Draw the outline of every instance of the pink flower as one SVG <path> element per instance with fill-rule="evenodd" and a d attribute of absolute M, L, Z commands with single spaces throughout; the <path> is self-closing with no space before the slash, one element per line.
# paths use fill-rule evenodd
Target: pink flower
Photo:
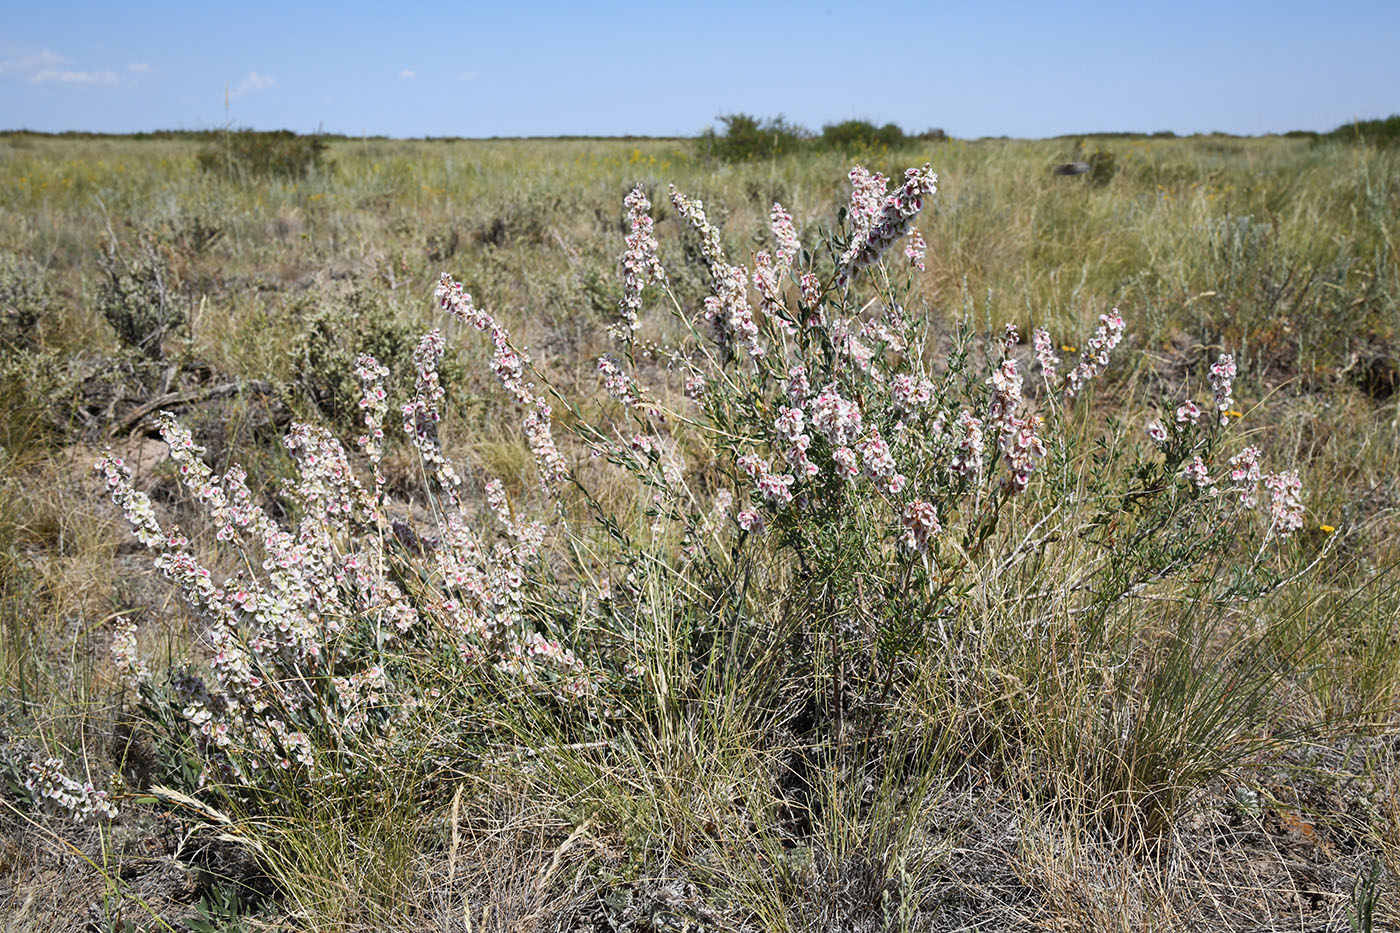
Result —
<path fill-rule="evenodd" d="M 641 309 L 641 293 L 647 283 L 666 282 L 666 275 L 659 259 L 658 244 L 653 232 L 654 223 L 650 215 L 651 205 L 639 183 L 624 199 L 628 214 L 630 232 L 626 238 L 626 251 L 623 258 L 624 276 L 624 295 L 620 305 L 623 326 L 619 333 L 629 334 L 640 327 L 638 315 Z"/>
<path fill-rule="evenodd" d="M 1014 416 L 1023 399 L 1022 386 L 1022 379 L 1018 372 L 1016 360 L 1007 356 L 999 365 L 986 382 L 992 389 L 989 411 L 989 421 L 995 424 Z"/>
<path fill-rule="evenodd" d="M 443 452 L 438 439 L 439 404 L 445 394 L 439 382 L 438 365 L 445 351 L 445 342 L 440 332 L 434 329 L 422 337 L 414 353 L 415 370 L 417 375 L 415 396 L 402 408 L 403 428 L 446 491 L 461 484 L 460 478 Z"/>
<path fill-rule="evenodd" d="M 858 165 L 852 168 L 848 176 L 852 185 L 852 192 L 848 214 L 848 219 L 853 239 L 865 236 L 878 218 L 883 208 L 888 182 L 888 178 L 879 172 L 872 173 L 863 167 Z"/>
<path fill-rule="evenodd" d="M 1125 324 L 1116 307 L 1108 314 L 1100 316 L 1100 325 L 1093 336 L 1087 341 L 1078 366 L 1068 374 L 1065 392 L 1067 397 L 1073 397 L 1090 381 L 1098 375 L 1108 363 L 1110 351 L 1120 343 L 1125 330 Z"/>
<path fill-rule="evenodd" d="M 912 412 L 926 405 L 932 400 L 933 386 L 932 382 L 926 378 L 919 378 L 907 373 L 900 373 L 891 380 L 891 398 L 896 408 L 905 413 Z"/>
<path fill-rule="evenodd" d="M 797 331 L 785 314 L 781 291 L 780 272 L 774 265 L 772 256 L 766 251 L 759 250 L 754 256 L 753 284 L 761 299 L 760 309 L 767 318 L 785 329 L 791 335 Z"/>
<path fill-rule="evenodd" d="M 1208 468 L 1200 456 L 1196 455 L 1191 462 L 1184 467 L 1181 475 L 1200 489 L 1204 489 L 1212 485 L 1214 481 L 1209 475 Z"/>
<path fill-rule="evenodd" d="M 1009 322 L 1004 326 L 1003 341 L 1003 345 L 1006 352 L 1010 353 L 1020 342 L 1020 338 L 1019 331 L 1015 323 Z"/>
<path fill-rule="evenodd" d="M 754 453 L 738 456 L 737 461 L 740 468 L 750 477 L 756 479 L 769 472 L 769 463 Z"/>
<path fill-rule="evenodd" d="M 801 406 L 806 404 L 811 394 L 811 390 L 805 366 L 800 363 L 789 368 L 786 389 L 786 393 L 791 404 L 795 406 Z"/>
<path fill-rule="evenodd" d="M 750 509 L 744 509 L 737 513 L 736 519 L 741 528 L 746 532 L 759 533 L 763 530 L 764 524 L 763 516 L 757 511 Z"/>
<path fill-rule="evenodd" d="M 810 477 L 819 474 L 819 467 L 808 458 L 807 452 L 810 447 L 811 439 L 808 434 L 802 434 L 793 438 L 793 442 L 786 452 L 787 459 L 804 475 Z"/>
<path fill-rule="evenodd" d="M 840 261 L 840 277 L 844 281 L 854 272 L 877 261 L 883 252 L 910 229 L 913 219 L 923 207 L 923 198 L 936 192 L 937 176 L 926 163 L 922 168 L 906 170 L 904 183 L 896 192 L 885 197 L 878 216 L 870 217 L 874 180 L 879 179 L 883 188 L 883 176 L 868 176 L 869 181 L 857 178 L 856 169 L 852 173 L 852 180 L 856 187 L 851 210 L 853 236 L 852 243 Z"/>
<path fill-rule="evenodd" d="M 383 423 L 388 411 L 387 395 L 384 385 L 384 380 L 390 372 L 372 356 L 362 355 L 357 358 L 355 372 L 362 385 L 362 396 L 358 405 L 364 412 L 366 434 L 359 438 L 359 443 L 376 469 L 376 477 L 383 450 Z"/>
<path fill-rule="evenodd" d="M 789 440 L 801 434 L 804 426 L 804 415 L 802 409 L 795 407 L 780 407 L 778 417 L 775 422 L 775 428 L 779 436 Z"/>
<path fill-rule="evenodd" d="M 137 628 L 135 620 L 129 617 L 117 619 L 113 632 L 110 651 L 114 666 L 125 684 L 133 690 L 150 678 L 150 673 L 139 653 L 137 639 Z"/>
<path fill-rule="evenodd" d="M 718 267 L 725 265 L 719 230 L 708 222 L 702 200 L 690 198 L 680 193 L 675 186 L 670 185 L 670 196 L 673 205 L 682 218 L 688 221 L 700 236 L 702 253 L 713 272 Z"/>
<path fill-rule="evenodd" d="M 925 262 L 927 245 L 919 230 L 915 227 L 910 227 L 904 247 L 904 255 L 909 261 L 911 266 L 921 272 L 926 271 Z"/>
<path fill-rule="evenodd" d="M 490 330 L 494 348 L 493 367 L 502 385 L 525 410 L 522 427 L 537 464 L 542 485 L 547 491 L 567 473 L 567 463 L 555 444 L 552 434 L 552 410 L 543 398 L 535 394 L 533 386 L 524 379 L 531 360 L 512 345 L 508 331 L 489 314 L 474 307 L 470 295 L 445 272 L 440 279 L 435 293 L 444 311 L 480 330 Z M 440 387 L 436 387 L 436 360 L 442 356 L 440 348 L 433 347 L 431 384 L 425 392 L 424 380 L 429 373 L 420 365 L 419 397 L 424 404 L 411 403 L 417 410 L 411 413 L 405 409 L 405 428 L 409 429 L 410 416 L 421 421 L 424 416 L 436 423 L 436 399 L 441 397 Z M 420 345 L 420 353 L 429 349 L 426 342 Z M 431 431 L 434 448 L 436 444 L 435 426 Z"/>
<path fill-rule="evenodd" d="M 791 488 L 796 479 L 791 474 L 777 474 L 769 473 L 760 477 L 757 484 L 760 491 L 765 497 L 781 506 L 791 503 L 793 497 Z"/>
<path fill-rule="evenodd" d="M 626 407 L 633 407 L 640 402 L 637 383 L 629 376 L 621 371 L 620 367 L 609 357 L 603 356 L 598 359 L 597 366 L 600 376 L 609 395 L 621 402 Z"/>
<path fill-rule="evenodd" d="M 924 500 L 919 500 L 905 507 L 902 515 L 903 533 L 900 542 L 911 551 L 924 552 L 930 539 L 942 531 L 934 505 Z"/>
<path fill-rule="evenodd" d="M 960 433 L 957 449 L 951 463 L 951 470 L 969 479 L 975 478 L 981 473 L 984 450 L 983 422 L 965 410 L 960 413 L 957 423 Z"/>
<path fill-rule="evenodd" d="M 1038 418 L 1012 418 L 1003 424 L 999 438 L 999 446 L 1007 461 L 1007 465 L 1012 474 L 1012 491 L 1019 492 L 1027 488 L 1030 476 L 1036 466 L 1046 455 L 1046 448 L 1036 432 Z"/>
<path fill-rule="evenodd" d="M 877 430 L 872 429 L 869 435 L 856 445 L 856 450 L 860 455 L 866 474 L 873 480 L 879 481 L 891 477 L 897 472 L 896 465 L 888 445 Z"/>
<path fill-rule="evenodd" d="M 1304 508 L 1300 496 L 1302 483 L 1296 470 L 1266 476 L 1263 480 L 1264 487 L 1270 493 L 1270 506 L 1271 528 L 1281 536 L 1286 536 L 1303 527 Z"/>
<path fill-rule="evenodd" d="M 1033 331 L 1032 340 L 1037 363 L 1041 368 L 1045 381 L 1053 386 L 1057 376 L 1057 368 L 1061 360 L 1055 355 L 1049 332 L 1043 328 L 1038 328 Z"/>
<path fill-rule="evenodd" d="M 853 449 L 844 446 L 835 449 L 831 454 L 837 470 L 837 474 L 849 480 L 855 479 L 859 474 L 857 455 Z"/>
<path fill-rule="evenodd" d="M 778 275 L 783 275 L 791 268 L 801 249 L 797 233 L 791 216 L 780 203 L 774 202 L 771 209 L 771 227 L 777 244 L 775 269 Z"/>
<path fill-rule="evenodd" d="M 753 319 L 747 296 L 746 275 L 743 267 L 720 264 L 712 267 L 715 294 L 704 300 L 704 317 L 714 323 L 717 342 L 728 350 L 736 342 L 741 342 L 746 346 L 750 357 L 761 357 L 766 352 L 759 339 L 759 331 Z"/>
<path fill-rule="evenodd" d="M 834 446 L 849 446 L 860 436 L 862 425 L 862 415 L 858 403 L 842 398 L 836 385 L 832 383 L 825 386 L 817 396 L 808 402 L 813 427 L 818 431 Z"/>
<path fill-rule="evenodd" d="M 807 272 L 800 275 L 799 284 L 801 296 L 801 304 L 811 315 L 808 320 L 807 326 L 820 326 L 821 322 L 819 317 L 815 314 L 817 306 L 821 298 L 821 282 L 817 275 L 811 272 Z"/>
<path fill-rule="evenodd" d="M 1233 382 L 1237 372 L 1232 354 L 1222 354 L 1210 368 L 1210 380 L 1214 395 L 1216 407 L 1220 414 L 1220 424 L 1224 427 L 1228 422 L 1228 416 L 1224 413 L 1234 407 Z"/>
<path fill-rule="evenodd" d="M 1262 477 L 1260 463 L 1260 450 L 1254 446 L 1248 446 L 1229 460 L 1231 470 L 1229 476 L 1234 491 L 1238 494 L 1240 504 L 1246 508 L 1253 508 L 1256 501 L 1255 497 L 1258 484 Z"/>

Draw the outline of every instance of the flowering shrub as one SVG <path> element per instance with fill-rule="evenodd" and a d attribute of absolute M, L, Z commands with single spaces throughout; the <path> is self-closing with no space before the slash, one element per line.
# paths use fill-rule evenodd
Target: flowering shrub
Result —
<path fill-rule="evenodd" d="M 286 525 L 255 500 L 239 467 L 215 476 L 188 431 L 166 414 L 159 425 L 182 484 L 210 518 L 228 576 L 220 582 L 180 528 L 161 523 L 121 459 L 109 452 L 97 464 L 137 535 L 207 627 L 209 679 L 186 673 L 160 690 L 135 654 L 129 630 L 114 641 L 120 669 L 208 779 L 253 789 L 274 778 L 303 786 L 375 767 L 422 734 L 460 736 L 461 696 L 474 691 L 582 702 L 610 715 L 659 647 L 648 641 L 643 579 L 661 567 L 687 600 L 712 600 L 746 580 L 735 607 L 748 627 L 773 624 L 807 650 L 789 653 L 788 687 L 808 691 L 809 727 L 840 747 L 850 722 L 873 735 L 931 650 L 969 656 L 995 648 L 993 622 L 1044 635 L 1061 621 L 1104 632 L 1130 599 L 1178 587 L 1228 587 L 1231 599 L 1256 598 L 1272 585 L 1266 573 L 1220 582 L 1212 558 L 1233 553 L 1261 482 L 1270 496 L 1264 544 L 1301 526 L 1300 482 L 1295 472 L 1266 473 L 1253 446 L 1229 455 L 1229 417 L 1206 418 L 1190 397 L 1170 400 L 1143 442 L 1122 432 L 1091 399 L 1128 332 L 1117 309 L 1104 314 L 1066 374 L 1047 329 L 1036 327 L 1027 353 L 1016 322 L 978 338 L 965 323 L 944 334 L 908 306 L 908 275 L 923 267 L 928 246 L 912 224 L 937 188 L 930 165 L 908 170 L 899 186 L 858 166 L 843 224 L 804 249 L 793 218 L 779 203 L 770 209 L 774 248 L 734 259 L 700 200 L 671 189 L 671 203 L 697 239 L 712 294 L 689 308 L 670 291 L 644 190 L 630 192 L 616 350 L 595 363 L 606 396 L 595 404 L 558 394 L 502 324 L 445 274 L 435 293 L 450 322 L 489 335 L 494 374 L 520 413 L 520 429 L 537 468 L 542 521 L 529 519 L 498 479 L 475 480 L 452 457 L 438 435 L 444 393 L 437 372 L 448 338 L 434 329 L 415 350 L 414 394 L 399 406 L 403 436 L 420 457 L 429 486 L 421 503 L 391 502 L 380 467 L 392 425 L 384 365 L 365 355 L 356 364 L 364 429 L 354 455 L 322 427 L 295 424 L 285 439 L 297 473 L 284 489 Z M 633 477 L 643 505 L 608 503 L 590 485 L 596 458 Z M 1232 406 L 1233 359 L 1225 354 L 1210 370 L 1214 409 Z M 648 336 L 648 300 L 663 305 L 684 336 L 668 342 Z M 1256 570 L 1269 560 L 1264 546 L 1250 557 Z"/>

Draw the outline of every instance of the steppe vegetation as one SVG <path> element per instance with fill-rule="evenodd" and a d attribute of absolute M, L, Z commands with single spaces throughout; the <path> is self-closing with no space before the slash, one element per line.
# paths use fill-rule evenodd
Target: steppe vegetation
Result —
<path fill-rule="evenodd" d="M 710 140 L 298 141 L 297 137 L 0 138 L 0 811 L 4 922 L 16 930 L 737 930 L 1388 929 L 1400 924 L 1400 606 L 1396 586 L 1400 508 L 1400 157 L 1381 132 L 1314 138 L 883 139 L 837 127 L 826 144 L 724 159 Z M 1082 158 L 1093 171 L 1061 178 L 1050 167 Z"/>

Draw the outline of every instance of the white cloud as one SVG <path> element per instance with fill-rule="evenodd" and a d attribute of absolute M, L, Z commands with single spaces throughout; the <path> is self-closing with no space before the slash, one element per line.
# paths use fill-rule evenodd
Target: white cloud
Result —
<path fill-rule="evenodd" d="M 405 69 L 399 72 L 398 77 L 400 79 L 412 79 L 416 78 L 416 72 L 409 69 Z"/>
<path fill-rule="evenodd" d="M 264 90 L 277 86 L 276 79 L 268 75 L 264 75 L 251 70 L 246 77 L 235 87 L 229 91 L 229 97 L 235 99 L 239 98 L 251 92 Z"/>
<path fill-rule="evenodd" d="M 43 49 L 36 53 L 8 59 L 0 60 L 0 75 L 22 72 L 30 72 L 36 69 L 46 69 L 51 70 L 55 66 L 66 63 L 68 59 L 48 49 Z"/>
<path fill-rule="evenodd" d="M 36 51 L 8 46 L 3 49 L 13 57 L 0 59 L 0 76 L 22 77 L 27 83 L 38 85 L 51 84 L 64 84 L 74 86 L 107 86 L 125 83 L 124 74 L 106 69 L 82 69 L 65 56 L 46 48 Z M 144 63 L 134 63 L 128 66 L 129 74 L 136 75 L 150 73 L 152 69 Z"/>
<path fill-rule="evenodd" d="M 109 85 L 118 83 L 119 79 L 117 75 L 110 71 L 78 71 L 66 70 L 49 67 L 40 70 L 27 79 L 32 84 L 58 83 L 76 85 Z"/>

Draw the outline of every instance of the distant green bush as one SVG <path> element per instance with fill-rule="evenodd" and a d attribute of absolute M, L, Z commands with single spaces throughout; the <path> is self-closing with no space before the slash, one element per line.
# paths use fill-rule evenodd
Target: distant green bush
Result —
<path fill-rule="evenodd" d="M 1076 139 L 1070 161 L 1087 167 L 1080 171 L 1089 187 L 1099 188 L 1108 184 L 1118 172 L 1117 158 L 1111 150 L 1097 146 L 1091 151 L 1086 151 L 1083 139 Z"/>
<path fill-rule="evenodd" d="M 1380 147 L 1391 147 L 1400 144 L 1400 114 L 1395 114 L 1383 119 L 1356 121 L 1342 125 L 1327 133 L 1321 134 L 1320 138 L 1346 142 L 1358 142 Z"/>
<path fill-rule="evenodd" d="M 844 152 L 863 151 L 885 147 L 894 147 L 905 141 L 907 135 L 897 124 L 889 123 L 879 127 L 865 120 L 847 120 L 839 123 L 823 125 L 821 136 L 816 140 L 822 147 Z"/>
<path fill-rule="evenodd" d="M 221 171 L 236 177 L 278 177 L 299 178 L 328 166 L 324 156 L 328 144 L 321 136 L 301 136 L 289 130 L 261 131 L 243 129 L 215 136 L 197 155 L 198 164 L 205 171 Z"/>
<path fill-rule="evenodd" d="M 700 145 L 703 152 L 724 161 L 735 162 L 773 157 L 796 152 L 811 135 L 809 131 L 788 121 L 780 115 L 772 118 L 760 119 L 744 112 L 717 117 L 724 127 L 720 133 L 709 127 L 700 135 Z"/>

